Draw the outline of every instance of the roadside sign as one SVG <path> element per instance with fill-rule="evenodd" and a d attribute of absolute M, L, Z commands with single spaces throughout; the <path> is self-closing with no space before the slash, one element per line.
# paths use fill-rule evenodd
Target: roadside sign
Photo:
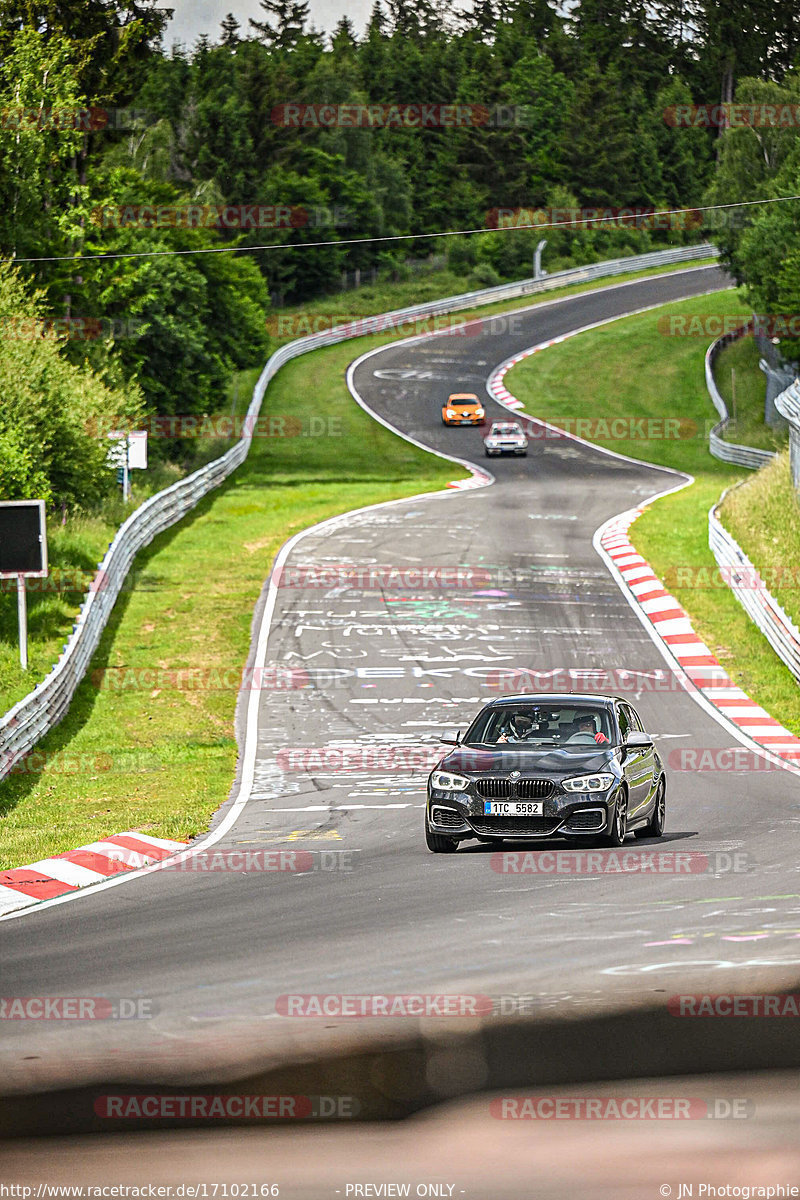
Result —
<path fill-rule="evenodd" d="M 16 577 L 17 584 L 20 661 L 23 670 L 27 670 L 27 607 L 25 583 L 25 577 L 47 577 L 48 571 L 45 508 L 45 500 L 25 500 L 21 501 L 0 501 L 0 578 Z"/>
<path fill-rule="evenodd" d="M 129 485 L 128 474 L 131 469 L 147 469 L 147 430 L 139 430 L 127 432 L 114 430 L 110 431 L 107 435 L 112 444 L 109 448 L 107 458 L 108 465 L 122 470 L 123 499 L 127 501 L 129 493 Z"/>

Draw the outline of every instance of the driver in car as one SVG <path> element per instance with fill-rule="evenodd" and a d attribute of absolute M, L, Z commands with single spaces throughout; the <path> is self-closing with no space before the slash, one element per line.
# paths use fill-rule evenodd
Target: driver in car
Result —
<path fill-rule="evenodd" d="M 529 736 L 533 727 L 533 722 L 530 716 L 520 713 L 516 713 L 511 716 L 505 731 L 497 739 L 498 743 L 512 742 L 516 742 L 524 740 Z"/>
<path fill-rule="evenodd" d="M 597 744 L 608 744 L 609 740 L 606 735 L 596 729 L 596 718 L 590 714 L 586 714 L 578 721 L 578 730 L 573 734 L 569 740 L 583 740 L 583 735 L 589 735 Z"/>

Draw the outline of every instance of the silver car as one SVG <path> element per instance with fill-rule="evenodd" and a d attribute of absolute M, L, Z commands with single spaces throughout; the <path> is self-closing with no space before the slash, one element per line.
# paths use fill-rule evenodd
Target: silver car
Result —
<path fill-rule="evenodd" d="M 527 455 L 528 440 L 519 422 L 511 421 L 494 421 L 484 440 L 486 457 L 506 453 L 523 456 Z"/>

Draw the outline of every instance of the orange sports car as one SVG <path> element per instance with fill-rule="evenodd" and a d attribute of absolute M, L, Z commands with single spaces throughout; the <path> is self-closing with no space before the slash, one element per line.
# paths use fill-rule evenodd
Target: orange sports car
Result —
<path fill-rule="evenodd" d="M 486 421 L 485 410 L 477 395 L 470 393 L 458 393 L 449 395 L 446 405 L 442 406 L 442 422 L 446 425 L 485 425 Z"/>

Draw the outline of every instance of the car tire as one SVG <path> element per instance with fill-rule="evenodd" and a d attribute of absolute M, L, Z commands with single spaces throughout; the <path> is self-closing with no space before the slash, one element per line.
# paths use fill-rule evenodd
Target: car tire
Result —
<path fill-rule="evenodd" d="M 650 821 L 644 826 L 635 831 L 635 838 L 659 838 L 663 835 L 665 824 L 665 783 L 663 775 L 658 786 L 655 808 Z"/>
<path fill-rule="evenodd" d="M 456 840 L 434 833 L 430 829 L 426 818 L 425 827 L 425 837 L 427 849 L 433 853 L 452 853 L 456 851 L 458 844 Z"/>
<path fill-rule="evenodd" d="M 627 828 L 627 797 L 624 789 L 620 788 L 616 795 L 610 829 L 603 839 L 602 844 L 606 846 L 619 847 L 623 845 Z"/>

